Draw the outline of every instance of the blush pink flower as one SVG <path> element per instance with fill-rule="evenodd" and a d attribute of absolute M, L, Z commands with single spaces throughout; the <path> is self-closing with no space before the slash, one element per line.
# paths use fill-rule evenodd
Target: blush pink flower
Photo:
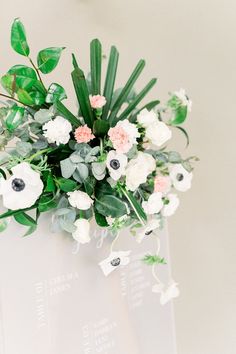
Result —
<path fill-rule="evenodd" d="M 130 143 L 129 136 L 125 130 L 121 127 L 119 126 L 117 126 L 113 128 L 109 128 L 108 135 L 112 143 L 115 150 L 119 153 L 127 153 L 133 145 Z"/>
<path fill-rule="evenodd" d="M 167 176 L 156 176 L 154 180 L 154 192 L 160 192 L 166 194 L 164 193 L 168 193 L 171 187 L 171 181 L 169 177 Z"/>
<path fill-rule="evenodd" d="M 95 109 L 101 109 L 106 103 L 106 98 L 103 96 L 99 95 L 95 95 L 93 96 L 91 95 L 89 96 L 91 107 Z"/>
<path fill-rule="evenodd" d="M 87 143 L 91 140 L 95 138 L 95 137 L 92 133 L 91 129 L 86 125 L 82 126 L 81 126 L 76 129 L 74 135 L 77 142 L 78 143 Z"/>

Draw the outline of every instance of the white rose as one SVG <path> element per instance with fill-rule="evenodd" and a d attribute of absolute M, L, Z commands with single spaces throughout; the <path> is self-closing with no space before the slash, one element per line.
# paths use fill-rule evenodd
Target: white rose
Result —
<path fill-rule="evenodd" d="M 68 200 L 71 206 L 81 210 L 88 210 L 91 206 L 93 204 L 93 200 L 91 199 L 87 193 L 77 190 L 72 192 L 67 193 L 68 197 L 69 196 Z"/>
<path fill-rule="evenodd" d="M 184 192 L 191 188 L 191 183 L 193 176 L 192 172 L 188 172 L 181 164 L 175 164 L 170 170 L 170 177 L 174 186 L 176 189 L 176 190 Z"/>
<path fill-rule="evenodd" d="M 72 130 L 72 126 L 70 122 L 69 122 L 64 118 L 60 116 L 57 116 L 56 118 L 44 124 L 42 128 L 44 132 L 43 135 L 45 136 L 49 143 L 56 143 L 56 145 L 64 144 L 68 143 L 68 142 L 70 138 L 70 133 Z"/>
<path fill-rule="evenodd" d="M 9 179 L 5 180 L 2 177 L 0 180 L 0 193 L 3 197 L 3 204 L 7 209 L 15 210 L 27 208 L 33 205 L 42 193 L 44 185 L 40 178 L 40 174 L 32 169 L 30 165 L 26 162 L 22 162 L 11 169 L 13 173 Z"/>
<path fill-rule="evenodd" d="M 90 242 L 91 238 L 90 237 L 90 224 L 88 220 L 84 219 L 79 219 L 74 222 L 74 227 L 75 225 L 76 229 L 72 234 L 73 238 L 78 242 L 82 244 L 84 244 Z"/>
<path fill-rule="evenodd" d="M 171 193 L 167 195 L 168 203 L 169 204 L 165 204 L 163 209 L 162 212 L 163 216 L 167 217 L 173 215 L 178 207 L 180 202 L 178 196 L 175 194 L 171 194 Z"/>
<path fill-rule="evenodd" d="M 153 110 L 149 111 L 145 108 L 137 115 L 137 119 L 138 123 L 142 125 L 142 126 L 146 128 L 151 124 L 157 121 L 157 117 L 155 112 Z"/>
<path fill-rule="evenodd" d="M 143 210 L 144 208 L 145 213 L 149 215 L 156 214 L 162 209 L 163 205 L 162 197 L 162 193 L 158 192 L 151 194 L 148 200 L 149 201 L 144 201 L 142 204 Z"/>
<path fill-rule="evenodd" d="M 171 139 L 172 135 L 172 132 L 164 122 L 156 121 L 155 122 L 151 124 L 146 128 L 146 132 L 145 135 L 148 140 L 154 145 L 158 146 L 159 147 L 161 146 L 170 139 Z"/>
<path fill-rule="evenodd" d="M 136 190 L 139 186 L 141 184 L 145 183 L 149 174 L 155 170 L 156 166 L 155 159 L 149 154 L 141 152 L 139 152 L 137 157 L 134 159 L 130 160 L 127 166 L 125 174 L 126 176 L 126 185 L 128 189 L 132 191 Z"/>

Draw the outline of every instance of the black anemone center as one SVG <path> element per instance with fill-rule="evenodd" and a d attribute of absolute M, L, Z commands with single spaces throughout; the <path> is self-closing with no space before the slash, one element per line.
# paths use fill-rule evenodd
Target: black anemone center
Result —
<path fill-rule="evenodd" d="M 115 159 L 112 159 L 110 162 L 110 166 L 115 170 L 119 169 L 120 165 L 120 164 L 119 160 Z"/>
<path fill-rule="evenodd" d="M 116 258 L 111 261 L 111 265 L 113 266 L 117 266 L 120 265 L 121 260 L 120 260 L 119 256 L 118 258 Z"/>
<path fill-rule="evenodd" d="M 176 178 L 178 181 L 182 181 L 184 178 L 183 174 L 179 173 L 178 173 L 176 177 Z"/>
<path fill-rule="evenodd" d="M 19 192 L 23 190 L 24 190 L 25 186 L 25 182 L 22 179 L 18 178 L 14 178 L 12 182 L 12 188 L 14 191 Z"/>
<path fill-rule="evenodd" d="M 145 235 L 149 235 L 154 231 L 152 230 L 148 231 L 147 232 L 146 230 Z"/>

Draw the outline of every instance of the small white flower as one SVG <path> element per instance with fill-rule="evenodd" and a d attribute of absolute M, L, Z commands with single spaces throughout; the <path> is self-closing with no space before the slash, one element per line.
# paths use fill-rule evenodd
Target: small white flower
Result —
<path fill-rule="evenodd" d="M 149 174 L 154 171 L 156 167 L 156 163 L 154 158 L 149 154 L 141 152 L 138 152 L 138 154 L 136 158 L 129 161 L 129 162 L 127 166 L 125 174 L 126 176 L 126 185 L 129 190 L 134 191 L 140 186 L 138 185 L 145 183 Z"/>
<path fill-rule="evenodd" d="M 162 195 L 162 193 L 158 192 L 151 194 L 148 200 L 149 201 L 144 201 L 142 202 L 142 206 L 146 214 L 150 215 L 159 213 L 163 206 Z"/>
<path fill-rule="evenodd" d="M 176 190 L 184 192 L 191 188 L 191 183 L 193 175 L 192 172 L 188 172 L 181 164 L 175 164 L 170 170 L 170 177 L 174 186 L 176 189 Z"/>
<path fill-rule="evenodd" d="M 178 196 L 175 194 L 171 194 L 171 193 L 167 195 L 168 203 L 169 204 L 165 204 L 162 211 L 163 216 L 167 217 L 173 215 L 177 209 L 179 205 L 180 202 Z"/>
<path fill-rule="evenodd" d="M 109 256 L 105 259 L 99 263 L 100 266 L 105 276 L 108 276 L 109 274 L 120 266 L 124 266 L 128 264 L 129 264 L 130 260 L 129 256 L 131 252 L 132 251 L 118 251 L 116 252 L 111 252 Z"/>
<path fill-rule="evenodd" d="M 91 199 L 87 193 L 77 190 L 72 192 L 67 193 L 68 197 L 69 196 L 68 200 L 71 206 L 81 210 L 88 210 L 91 206 L 93 204 L 93 200 Z"/>
<path fill-rule="evenodd" d="M 129 141 L 131 145 L 136 144 L 137 144 L 137 140 L 136 139 L 140 137 L 140 133 L 139 133 L 137 128 L 135 124 L 131 123 L 130 123 L 128 119 L 127 119 L 119 121 L 116 125 L 117 127 L 121 127 L 127 134 L 129 137 Z"/>
<path fill-rule="evenodd" d="M 145 135 L 148 140 L 154 145 L 158 147 L 162 146 L 165 143 L 172 137 L 172 132 L 164 122 L 161 122 L 157 120 L 155 122 L 149 125 L 148 126 L 146 129 L 146 133 Z"/>
<path fill-rule="evenodd" d="M 154 219 L 150 219 L 145 226 L 142 227 L 138 229 L 138 232 L 136 236 L 136 241 L 139 243 L 141 243 L 143 239 L 150 235 L 155 230 L 160 227 L 160 220 Z"/>
<path fill-rule="evenodd" d="M 30 165 L 26 162 L 22 162 L 11 169 L 13 173 L 9 179 L 5 180 L 2 177 L 0 180 L 0 193 L 3 197 L 3 205 L 7 208 L 13 210 L 28 208 L 34 204 L 41 194 L 43 190 L 44 185 L 40 178 L 40 174 L 32 169 Z"/>
<path fill-rule="evenodd" d="M 49 143 L 56 143 L 56 145 L 64 144 L 68 143 L 68 142 L 70 138 L 70 132 L 72 131 L 72 127 L 70 122 L 64 118 L 60 116 L 57 116 L 56 118 L 44 124 L 42 128 L 44 132 L 43 135 L 45 136 Z"/>
<path fill-rule="evenodd" d="M 126 155 L 117 153 L 113 150 L 108 153 L 106 163 L 108 169 L 111 177 L 116 181 L 123 175 L 125 174 L 125 170 L 128 160 Z"/>
<path fill-rule="evenodd" d="M 72 234 L 73 238 L 78 242 L 82 244 L 89 243 L 91 239 L 90 236 L 90 224 L 88 220 L 84 219 L 80 218 L 82 219 L 77 219 L 74 223 L 74 227 L 75 225 L 76 229 Z"/>
<path fill-rule="evenodd" d="M 166 290 L 161 292 L 160 303 L 161 305 L 165 305 L 167 303 L 172 299 L 178 297 L 180 292 L 177 286 L 178 284 L 173 281 L 171 281 L 168 286 Z"/>
<path fill-rule="evenodd" d="M 187 106 L 188 113 L 189 112 L 191 112 L 192 106 L 192 102 L 188 97 L 186 94 L 185 90 L 181 88 L 179 91 L 175 91 L 174 94 L 181 102 L 182 107 L 183 106 Z"/>
<path fill-rule="evenodd" d="M 137 115 L 137 119 L 138 123 L 142 125 L 142 126 L 146 128 L 153 123 L 157 121 L 158 117 L 157 119 L 156 113 L 153 110 L 149 111 L 145 108 Z"/>

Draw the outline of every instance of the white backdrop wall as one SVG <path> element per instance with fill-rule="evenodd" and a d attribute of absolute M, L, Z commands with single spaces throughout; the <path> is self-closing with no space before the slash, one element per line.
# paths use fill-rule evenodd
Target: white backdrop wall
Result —
<path fill-rule="evenodd" d="M 81 65 L 87 69 L 89 42 L 92 38 L 99 37 L 104 45 L 104 53 L 108 53 L 109 45 L 114 44 L 120 49 L 119 83 L 123 82 L 140 57 L 144 57 L 148 64 L 140 84 L 157 75 L 159 82 L 152 96 L 166 100 L 168 91 L 184 87 L 193 101 L 193 111 L 186 125 L 191 137 L 191 146 L 185 154 L 197 154 L 201 160 L 196 169 L 192 190 L 181 198 L 181 208 L 169 222 L 172 263 L 175 278 L 180 282 L 181 296 L 175 303 L 178 354 L 234 354 L 236 350 L 236 273 L 235 269 L 236 249 L 235 185 L 236 175 L 235 162 L 236 158 L 235 139 L 236 119 L 235 115 L 236 73 L 236 2 L 232 0 L 145 0 L 44 0 L 38 1 L 22 0 L 0 1 L 0 73 L 3 74 L 11 65 L 25 61 L 10 49 L 9 36 L 11 21 L 20 16 L 26 27 L 33 57 L 39 49 L 49 46 L 66 46 L 60 65 L 50 77 L 47 82 L 55 81 L 64 85 L 70 97 L 70 104 L 74 104 L 70 79 L 71 63 L 70 53 L 74 51 L 79 57 Z M 176 148 L 184 150 L 184 139 L 176 133 Z"/>

